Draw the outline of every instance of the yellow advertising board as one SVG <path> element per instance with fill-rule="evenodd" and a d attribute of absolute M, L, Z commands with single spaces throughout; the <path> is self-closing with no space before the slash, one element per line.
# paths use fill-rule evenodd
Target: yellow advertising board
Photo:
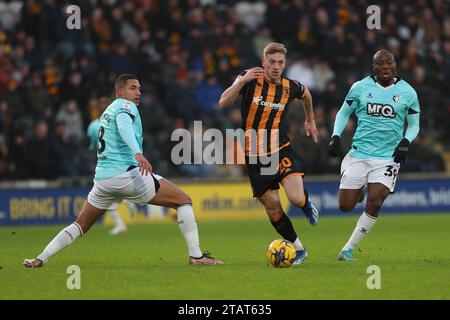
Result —
<path fill-rule="evenodd" d="M 267 215 L 261 203 L 253 198 L 251 188 L 249 183 L 239 182 L 225 182 L 223 183 L 207 183 L 185 184 L 179 184 L 179 187 L 187 193 L 191 197 L 197 218 L 201 220 L 206 219 L 242 219 L 257 218 L 266 219 Z M 281 199 L 284 207 L 287 211 L 287 201 L 284 192 L 280 192 Z"/>
<path fill-rule="evenodd" d="M 249 183 L 241 182 L 205 183 L 177 183 L 177 186 L 189 195 L 192 200 L 194 210 L 197 220 L 224 219 L 222 220 L 249 219 L 267 219 L 267 215 L 261 203 L 253 198 L 251 188 Z M 122 203 L 119 208 L 119 212 L 126 222 L 145 222 L 163 220 L 176 220 L 176 210 L 164 208 L 162 212 L 159 209 L 158 214 L 151 214 L 158 209 L 153 206 L 146 208 L 139 206 L 137 213 L 131 214 L 129 206 Z M 280 192 L 280 197 L 284 208 L 287 213 L 288 207 L 288 202 L 284 192 Z M 111 224 L 113 220 L 109 217 L 105 216 L 105 224 Z"/>

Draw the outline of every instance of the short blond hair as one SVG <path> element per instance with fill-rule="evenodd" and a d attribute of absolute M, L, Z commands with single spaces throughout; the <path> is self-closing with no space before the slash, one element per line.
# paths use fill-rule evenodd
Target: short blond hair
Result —
<path fill-rule="evenodd" d="M 281 53 L 285 55 L 287 54 L 287 50 L 285 46 L 281 43 L 272 42 L 268 44 L 267 44 L 263 51 L 263 57 L 266 58 L 268 54 Z"/>

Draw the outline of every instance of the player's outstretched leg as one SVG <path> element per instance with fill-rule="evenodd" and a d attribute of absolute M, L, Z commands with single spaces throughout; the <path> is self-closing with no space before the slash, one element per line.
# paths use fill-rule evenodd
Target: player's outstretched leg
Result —
<path fill-rule="evenodd" d="M 309 220 L 309 222 L 311 226 L 315 226 L 318 224 L 319 218 L 319 213 L 317 209 L 312 203 L 309 197 L 309 193 L 305 188 L 304 190 L 305 200 L 304 204 L 305 203 L 303 207 L 301 207 L 302 210 L 305 215 Z"/>
<path fill-rule="evenodd" d="M 351 236 L 338 255 L 338 260 L 343 261 L 352 261 L 356 260 L 353 252 L 357 246 L 373 227 L 377 219 L 379 211 L 384 201 L 389 194 L 389 189 L 380 183 L 370 183 L 368 186 L 368 193 L 366 209 L 360 217 Z M 355 195 L 353 196 L 356 200 L 358 195 L 358 190 L 354 190 Z"/>
<path fill-rule="evenodd" d="M 173 208 L 177 210 L 178 225 L 185 239 L 189 253 L 189 264 L 196 265 L 214 265 L 223 264 L 223 261 L 212 257 L 210 253 L 206 251 L 202 253 L 199 242 L 198 229 L 192 205 L 192 202 L 188 195 L 185 193 L 175 185 L 165 179 L 159 179 L 160 187 L 154 198 L 148 203 L 155 205 L 163 206 Z"/>
<path fill-rule="evenodd" d="M 127 232 L 128 231 L 127 227 L 124 222 L 119 213 L 117 209 L 112 209 L 114 210 L 108 210 L 107 213 L 109 213 L 113 219 L 115 224 L 114 228 L 110 230 L 109 234 L 111 235 L 115 235 L 121 233 Z"/>
<path fill-rule="evenodd" d="M 260 197 L 258 199 L 264 206 L 272 225 L 279 234 L 285 239 L 289 241 L 293 244 L 295 248 L 297 253 L 293 265 L 298 265 L 302 263 L 307 257 L 307 251 L 301 242 L 296 233 L 293 226 L 291 221 L 287 215 L 283 211 L 277 190 L 269 190 Z"/>
<path fill-rule="evenodd" d="M 138 211 L 137 204 L 136 204 L 132 202 L 127 200 L 123 200 L 123 202 L 127 208 L 130 215 L 132 217 L 136 216 L 138 213 Z"/>
<path fill-rule="evenodd" d="M 341 211 L 346 212 L 352 211 L 356 205 L 360 200 L 361 194 L 363 194 L 363 188 L 359 189 L 340 189 L 339 194 L 339 206 Z M 339 253 L 338 256 L 338 260 L 343 261 L 352 261 L 357 259 L 354 256 L 353 251 L 355 247 L 352 243 L 356 242 L 357 237 L 361 235 L 359 230 L 358 225 L 368 225 L 364 218 L 365 216 L 365 212 L 358 221 L 357 226 L 349 240 Z"/>
<path fill-rule="evenodd" d="M 319 219 L 319 213 L 315 206 L 312 203 L 309 197 L 309 194 L 306 189 L 304 189 L 301 175 L 290 175 L 283 179 L 281 183 L 284 188 L 289 201 L 294 205 L 301 209 L 308 220 L 311 226 L 317 226 Z"/>
<path fill-rule="evenodd" d="M 42 253 L 38 255 L 35 259 L 24 259 L 23 265 L 28 268 L 39 268 L 48 262 L 49 258 L 74 242 L 79 237 L 86 233 L 95 222 L 105 211 L 94 207 L 86 201 L 84 204 L 80 214 L 75 222 L 65 228 L 55 236 L 51 242 L 46 246 Z"/>

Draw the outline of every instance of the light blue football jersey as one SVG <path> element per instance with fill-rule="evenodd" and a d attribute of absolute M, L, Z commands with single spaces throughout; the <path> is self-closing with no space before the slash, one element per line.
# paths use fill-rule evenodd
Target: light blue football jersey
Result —
<path fill-rule="evenodd" d="M 89 147 L 88 145 L 89 150 L 92 150 L 98 146 L 98 132 L 100 125 L 100 119 L 94 119 L 89 125 L 87 129 L 87 135 L 89 142 Z"/>
<path fill-rule="evenodd" d="M 134 153 L 130 148 L 123 140 L 119 133 L 116 121 L 117 114 L 126 113 L 133 119 L 133 129 L 141 154 L 142 152 L 142 142 L 143 140 L 141 119 L 136 105 L 131 101 L 119 98 L 113 101 L 102 114 L 100 118 L 100 125 L 98 131 L 98 144 L 97 155 L 98 159 L 95 176 L 94 180 L 100 180 L 122 174 L 132 165 L 137 166 L 138 162 L 136 161 Z"/>
<path fill-rule="evenodd" d="M 404 130 L 405 118 L 408 113 L 420 113 L 420 108 L 416 91 L 405 81 L 396 77 L 394 83 L 388 87 L 384 87 L 377 83 L 373 76 L 369 76 L 353 84 L 345 99 L 345 103 L 351 107 L 357 118 L 357 127 L 350 152 L 351 156 L 364 159 L 368 158 L 391 159 L 394 151 L 400 141 L 404 136 Z"/>

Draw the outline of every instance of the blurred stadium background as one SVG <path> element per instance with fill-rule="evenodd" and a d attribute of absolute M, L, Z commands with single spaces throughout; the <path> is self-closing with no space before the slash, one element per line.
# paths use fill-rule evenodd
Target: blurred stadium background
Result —
<path fill-rule="evenodd" d="M 100 97 L 112 96 L 114 79 L 121 73 L 137 73 L 142 85 L 142 100 L 140 109 L 144 130 L 144 150 L 157 173 L 177 182 L 190 193 L 200 217 L 265 217 L 261 207 L 252 198 L 244 166 L 222 165 L 173 165 L 170 159 L 172 131 L 177 128 L 193 129 L 193 120 L 203 120 L 203 130 L 216 127 L 222 131 L 240 126 L 239 102 L 227 110 L 218 110 L 218 98 L 242 70 L 259 64 L 263 47 L 270 41 L 284 42 L 288 49 L 288 63 L 284 74 L 307 85 L 312 92 L 317 124 L 321 138 L 317 145 L 304 135 L 303 110 L 299 104 L 290 108 L 289 131 L 294 149 L 306 172 L 305 180 L 323 213 L 337 213 L 337 192 L 340 161 L 329 157 L 326 150 L 335 115 L 352 83 L 370 73 L 372 55 L 377 49 L 386 48 L 396 54 L 398 73 L 417 90 L 422 109 L 420 134 L 412 145 L 407 165 L 402 166 L 396 195 L 391 196 L 384 212 L 450 212 L 450 34 L 449 2 L 442 0 L 397 1 L 393 2 L 296 0 L 290 1 L 153 0 L 11 1 L 0 0 L 0 225 L 66 222 L 73 219 L 90 188 L 96 161 L 95 153 L 87 149 L 86 128 L 99 114 Z M 68 30 L 66 7 L 72 3 L 81 7 L 81 30 Z M 381 30 L 368 30 L 366 9 L 372 3 L 381 7 Z M 355 124 L 352 118 L 343 137 L 344 151 L 349 149 Z M 156 217 L 167 213 L 155 211 Z M 121 208 L 122 214 L 127 215 L 126 208 Z"/>

